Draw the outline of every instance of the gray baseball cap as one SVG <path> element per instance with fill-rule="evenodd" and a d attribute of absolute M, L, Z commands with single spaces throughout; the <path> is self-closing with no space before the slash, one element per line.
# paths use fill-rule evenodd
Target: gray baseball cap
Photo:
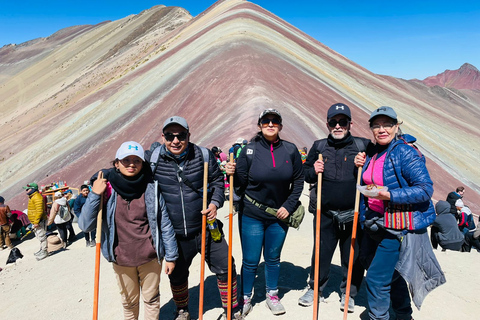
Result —
<path fill-rule="evenodd" d="M 188 131 L 189 131 L 189 127 L 186 120 L 182 117 L 177 116 L 173 116 L 166 119 L 166 120 L 164 123 L 162 131 L 165 131 L 165 128 L 170 125 L 175 124 L 177 124 L 181 126 L 187 130 Z"/>
<path fill-rule="evenodd" d="M 281 123 L 282 121 L 282 117 L 279 111 L 275 109 L 272 108 L 266 109 L 260 113 L 258 121 L 258 125 L 262 119 L 262 118 L 269 114 L 271 114 L 277 116 L 279 119 Z"/>
<path fill-rule="evenodd" d="M 375 117 L 382 115 L 386 116 L 396 121 L 397 123 L 397 115 L 395 111 L 390 107 L 386 106 L 383 106 L 373 111 L 370 116 L 369 121 L 370 122 L 372 122 Z"/>

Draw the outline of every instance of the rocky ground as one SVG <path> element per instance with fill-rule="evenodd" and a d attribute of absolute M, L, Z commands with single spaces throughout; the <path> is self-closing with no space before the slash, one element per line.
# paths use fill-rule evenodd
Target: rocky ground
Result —
<path fill-rule="evenodd" d="M 10 250 L 0 251 L 0 287 L 2 306 L 2 318 L 47 320 L 54 319 L 66 319 L 77 320 L 89 319 L 92 315 L 94 269 L 95 259 L 95 248 L 85 247 L 85 241 L 76 224 L 75 228 L 79 233 L 79 239 L 64 250 L 56 252 L 44 260 L 36 261 L 33 254 L 38 248 L 38 241 L 34 238 L 15 243 L 25 256 L 14 264 L 5 265 Z M 463 253 L 436 250 L 435 253 L 446 275 L 447 283 L 433 291 L 425 300 L 421 312 L 415 309 L 413 317 L 417 320 L 476 319 L 476 307 L 479 303 L 477 267 L 480 263 L 480 256 L 477 252 Z M 255 307 L 247 319 L 312 319 L 312 309 L 299 306 L 296 301 L 303 293 L 308 277 L 310 258 L 312 247 L 312 218 L 308 213 L 299 230 L 290 229 L 282 255 L 280 282 L 280 296 L 287 311 L 285 315 L 274 317 L 265 306 L 264 263 L 260 264 L 253 302 Z M 119 292 L 112 267 L 102 256 L 101 265 L 99 319 L 122 319 L 122 311 Z M 319 319 L 343 319 L 343 313 L 339 310 L 340 302 L 339 284 L 341 273 L 337 249 L 333 262 L 330 281 L 325 292 L 326 302 L 320 304 Z M 207 269 L 205 287 L 204 320 L 218 319 L 222 312 L 215 277 Z M 161 281 L 161 310 L 160 319 L 173 320 L 174 305 L 169 286 L 168 277 L 164 275 Z M 201 259 L 198 255 L 191 268 L 190 283 L 192 319 L 198 317 L 199 267 Z M 348 319 L 368 319 L 365 287 L 363 285 L 356 299 L 355 313 L 349 314 Z M 236 219 L 234 225 L 233 253 L 237 261 L 237 271 L 240 271 L 241 257 Z M 228 232 L 228 222 L 223 217 L 228 214 L 228 201 L 226 207 L 219 211 L 219 216 L 225 223 Z M 308 202 L 305 191 L 301 201 L 305 204 Z"/>

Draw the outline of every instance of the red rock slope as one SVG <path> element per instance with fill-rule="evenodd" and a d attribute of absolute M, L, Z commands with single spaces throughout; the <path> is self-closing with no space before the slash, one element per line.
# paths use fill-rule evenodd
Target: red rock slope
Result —
<path fill-rule="evenodd" d="M 431 87 L 436 86 L 452 88 L 459 89 L 473 89 L 480 90 L 480 71 L 471 64 L 465 63 L 457 70 L 447 70 L 442 73 L 435 76 L 428 77 L 422 81 L 426 85 Z"/>
<path fill-rule="evenodd" d="M 20 187 L 31 180 L 45 183 L 60 179 L 77 186 L 99 169 L 108 166 L 120 144 L 127 140 L 137 140 L 146 147 L 161 138 L 161 124 L 170 115 L 182 115 L 190 122 L 193 142 L 209 147 L 216 145 L 226 149 L 239 137 L 249 138 L 255 134 L 258 114 L 266 107 L 276 107 L 284 117 L 282 137 L 295 143 L 300 147 L 310 147 L 314 140 L 326 136 L 326 109 L 338 100 L 351 106 L 355 123 L 353 134 L 370 137 L 367 121 L 369 113 L 381 105 L 393 106 L 404 121 L 403 130 L 417 137 L 419 145 L 428 158 L 428 164 L 435 182 L 435 199 L 444 199 L 447 193 L 460 184 L 467 186 L 467 199 L 473 203 L 480 203 L 480 177 L 477 166 L 480 132 L 477 126 L 480 115 L 480 100 L 478 91 L 445 89 L 374 74 L 340 55 L 264 9 L 244 0 L 218 1 L 194 19 L 184 9 L 159 6 L 117 21 L 63 30 L 61 41 L 52 37 L 13 47 L 5 47 L 0 50 L 0 110 L 2 114 L 0 145 L 0 193 L 21 209 L 25 207 L 26 198 Z"/>

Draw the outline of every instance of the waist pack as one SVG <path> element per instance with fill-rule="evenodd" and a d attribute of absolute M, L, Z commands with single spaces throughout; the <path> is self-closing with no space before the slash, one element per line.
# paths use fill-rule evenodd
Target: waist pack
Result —
<path fill-rule="evenodd" d="M 345 225 L 353 222 L 354 218 L 354 209 L 350 209 L 346 210 L 327 210 L 326 215 L 330 217 L 335 221 L 336 221 L 338 225 L 341 229 L 345 230 Z"/>
<path fill-rule="evenodd" d="M 298 201 L 297 205 L 297 209 L 292 213 L 285 219 L 279 219 L 283 222 L 288 226 L 293 228 L 298 229 L 303 220 L 305 213 L 305 209 L 303 205 L 302 205 L 300 201 Z M 245 193 L 245 198 L 260 209 L 274 216 L 278 215 L 277 214 L 278 209 L 268 207 L 258 202 L 247 195 Z"/>
<path fill-rule="evenodd" d="M 384 214 L 384 224 L 385 228 L 389 229 L 400 230 L 415 230 L 413 219 L 413 214 L 412 205 L 408 204 L 404 204 L 394 205 L 390 203 L 386 206 Z"/>

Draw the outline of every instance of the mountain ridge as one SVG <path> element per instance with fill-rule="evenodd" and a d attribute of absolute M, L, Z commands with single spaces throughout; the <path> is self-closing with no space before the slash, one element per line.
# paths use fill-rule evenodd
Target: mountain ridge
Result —
<path fill-rule="evenodd" d="M 470 188 L 471 200 L 480 204 L 480 176 L 475 164 L 478 157 L 480 130 L 474 125 L 480 118 L 480 95 L 474 90 L 453 90 L 375 74 L 332 50 L 298 29 L 253 3 L 240 0 L 217 2 L 194 18 L 185 9 L 176 7 L 152 8 L 116 21 L 102 23 L 74 35 L 67 41 L 51 47 L 43 47 L 44 42 L 35 43 L 17 55 L 25 57 L 20 62 L 9 56 L 9 62 L 0 64 L 0 110 L 3 116 L 0 128 L 5 134 L 0 137 L 0 192 L 21 207 L 27 200 L 19 186 L 34 181 L 47 184 L 53 180 L 65 180 L 74 186 L 79 185 L 101 167 L 107 167 L 115 151 L 124 140 L 137 140 L 147 149 L 152 142 L 161 140 L 161 125 L 166 117 L 176 114 L 186 117 L 191 128 L 193 142 L 210 147 L 217 145 L 226 150 L 238 137 L 250 138 L 255 133 L 258 114 L 264 107 L 274 107 L 280 110 L 285 120 L 282 138 L 296 143 L 298 147 L 310 147 L 314 140 L 327 136 L 325 112 L 332 103 L 343 102 L 351 107 L 355 125 L 352 131 L 353 135 L 372 137 L 367 125 L 369 113 L 381 105 L 392 105 L 404 122 L 403 130 L 417 137 L 435 183 L 435 199 L 443 199 L 450 190 L 462 184 Z M 36 50 L 36 59 L 25 59 L 31 50 Z M 154 15 L 162 17 L 153 25 Z"/>

